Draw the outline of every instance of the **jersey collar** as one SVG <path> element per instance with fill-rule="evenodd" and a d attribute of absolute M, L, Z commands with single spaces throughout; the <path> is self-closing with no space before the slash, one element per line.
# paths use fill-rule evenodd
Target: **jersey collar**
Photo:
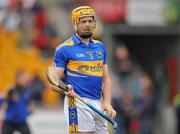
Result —
<path fill-rule="evenodd" d="M 77 33 L 74 33 L 72 37 L 73 41 L 74 39 L 75 44 L 79 45 L 80 44 L 84 44 L 80 38 L 78 37 Z M 91 37 L 89 40 L 89 44 L 90 46 L 93 42 Z"/>

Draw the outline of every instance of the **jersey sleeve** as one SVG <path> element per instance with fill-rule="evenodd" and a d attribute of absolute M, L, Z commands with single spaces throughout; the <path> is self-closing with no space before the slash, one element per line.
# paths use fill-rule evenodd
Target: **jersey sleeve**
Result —
<path fill-rule="evenodd" d="M 54 59 L 53 57 L 54 66 L 56 67 L 60 67 L 65 68 L 66 64 L 67 66 L 68 59 L 67 55 L 65 51 L 65 47 L 57 47 L 54 53 Z"/>

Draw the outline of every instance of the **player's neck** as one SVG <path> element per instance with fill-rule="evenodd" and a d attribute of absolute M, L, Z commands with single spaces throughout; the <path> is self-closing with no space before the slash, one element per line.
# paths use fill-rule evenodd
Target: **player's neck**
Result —
<path fill-rule="evenodd" d="M 89 43 L 89 39 L 91 38 L 84 38 L 80 37 L 77 33 L 77 35 L 84 44 L 88 45 Z"/>
<path fill-rule="evenodd" d="M 80 36 L 81 41 L 85 44 L 88 45 L 89 43 L 89 38 L 81 38 Z"/>

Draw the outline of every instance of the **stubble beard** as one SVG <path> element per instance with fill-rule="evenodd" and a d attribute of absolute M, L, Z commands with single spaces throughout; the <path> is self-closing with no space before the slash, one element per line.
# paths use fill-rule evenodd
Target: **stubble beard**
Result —
<path fill-rule="evenodd" d="M 93 34 L 91 33 L 93 32 L 89 33 L 79 33 L 77 30 L 77 34 L 82 38 L 87 38 L 85 39 L 90 38 L 91 38 Z"/>

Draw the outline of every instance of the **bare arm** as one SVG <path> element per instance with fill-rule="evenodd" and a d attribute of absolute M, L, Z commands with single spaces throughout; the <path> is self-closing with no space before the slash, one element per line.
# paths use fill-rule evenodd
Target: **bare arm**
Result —
<path fill-rule="evenodd" d="M 103 96 L 104 98 L 103 99 L 104 103 L 111 104 L 111 85 L 112 87 L 111 83 L 111 79 L 110 79 L 107 65 L 104 65 L 103 70 Z"/>
<path fill-rule="evenodd" d="M 53 68 L 54 72 L 58 75 L 59 79 L 62 80 L 64 76 L 64 68 L 54 67 Z M 52 85 L 51 83 L 50 85 L 51 89 L 56 92 L 60 92 L 59 91 L 57 87 Z"/>
<path fill-rule="evenodd" d="M 111 103 L 111 93 L 112 95 L 111 90 L 111 85 L 112 87 L 111 82 L 111 80 L 109 74 L 107 65 L 104 65 L 103 68 L 103 101 L 102 110 L 105 111 L 105 109 L 108 113 L 110 115 L 114 118 L 116 115 L 116 113 L 114 109 L 112 108 Z"/>
<path fill-rule="evenodd" d="M 64 68 L 54 67 L 53 68 L 54 72 L 58 75 L 60 80 L 62 80 L 64 76 L 64 71 L 65 69 Z M 67 86 L 68 88 L 68 92 L 62 92 L 67 96 L 71 96 L 75 97 L 76 95 L 76 94 L 73 89 L 72 85 L 68 84 Z M 55 92 L 59 92 L 58 88 L 50 84 L 50 85 Z"/>

